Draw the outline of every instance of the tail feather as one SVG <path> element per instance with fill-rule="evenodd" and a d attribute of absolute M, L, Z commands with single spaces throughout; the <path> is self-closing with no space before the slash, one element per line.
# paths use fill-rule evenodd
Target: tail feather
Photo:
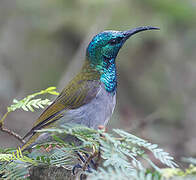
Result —
<path fill-rule="evenodd" d="M 39 137 L 40 133 L 34 133 L 36 134 L 32 135 L 26 143 L 22 145 L 21 150 L 23 152 L 30 149 L 36 144 L 35 141 L 38 137 Z"/>

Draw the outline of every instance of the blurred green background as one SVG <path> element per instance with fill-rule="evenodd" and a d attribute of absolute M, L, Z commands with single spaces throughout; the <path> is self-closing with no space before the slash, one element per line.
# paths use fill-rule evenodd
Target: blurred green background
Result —
<path fill-rule="evenodd" d="M 50 86 L 57 86 L 59 92 L 81 67 L 84 59 L 85 49 L 88 43 L 95 34 L 104 30 L 126 30 L 138 26 L 149 25 L 160 27 L 160 31 L 149 31 L 135 35 L 127 42 L 120 52 L 117 59 L 118 75 L 118 82 L 117 105 L 113 117 L 108 126 L 109 130 L 113 128 L 121 128 L 126 130 L 159 145 L 177 158 L 196 155 L 196 121 L 196 0 L 190 0 L 77 0 L 41 0 L 37 1 L 23 0 L 0 0 L 0 115 L 6 112 L 6 107 L 12 103 L 13 98 L 21 99 L 27 95 Z M 6 126 L 23 136 L 29 130 L 41 111 L 35 113 L 18 111 L 9 115 L 6 121 Z M 0 131 L 0 146 L 7 147 L 20 145 L 15 139 L 5 134 Z"/>

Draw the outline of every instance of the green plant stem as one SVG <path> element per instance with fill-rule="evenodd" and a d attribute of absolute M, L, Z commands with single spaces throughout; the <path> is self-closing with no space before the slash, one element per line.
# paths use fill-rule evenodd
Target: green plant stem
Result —
<path fill-rule="evenodd" d="M 9 111 L 7 111 L 1 119 L 0 122 L 0 128 L 3 128 L 4 124 L 4 122 L 9 113 Z"/>

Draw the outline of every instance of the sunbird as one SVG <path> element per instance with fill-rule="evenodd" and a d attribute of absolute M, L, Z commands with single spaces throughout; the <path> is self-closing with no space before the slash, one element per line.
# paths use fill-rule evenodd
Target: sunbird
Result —
<path fill-rule="evenodd" d="M 91 128 L 98 129 L 99 125 L 105 127 L 114 110 L 116 102 L 117 81 L 116 64 L 116 58 L 119 51 L 126 41 L 128 39 L 133 35 L 139 32 L 149 30 L 157 30 L 160 28 L 148 26 L 139 27 L 125 31 L 105 31 L 98 34 L 93 37 L 86 50 L 86 55 L 84 63 L 80 71 L 68 84 L 50 106 L 49 105 L 36 121 L 31 130 L 23 138 L 30 136 L 27 142 L 22 146 L 21 150 L 24 151 L 29 149 L 36 145 L 47 141 L 50 137 L 50 133 L 42 133 L 36 131 L 45 128 L 57 128 L 68 123 L 72 123 L 86 126 Z"/>

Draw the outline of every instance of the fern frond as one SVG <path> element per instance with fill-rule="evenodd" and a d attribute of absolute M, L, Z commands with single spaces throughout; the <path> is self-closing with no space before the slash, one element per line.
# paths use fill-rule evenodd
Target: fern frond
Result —
<path fill-rule="evenodd" d="M 29 174 L 28 169 L 29 168 L 29 164 L 25 163 L 17 162 L 13 161 L 9 163 L 5 163 L 2 165 L 0 165 L 0 174 L 2 174 L 2 178 L 5 180 L 10 180 L 10 179 L 14 180 L 18 180 L 25 179 L 27 178 Z"/>
<path fill-rule="evenodd" d="M 40 99 L 32 99 L 39 95 L 47 94 L 58 95 L 59 93 L 55 91 L 56 87 L 50 87 L 46 89 L 36 93 L 29 95 L 23 99 L 18 101 L 19 100 L 14 99 L 13 102 L 13 104 L 7 108 L 8 112 L 11 112 L 21 108 L 25 111 L 29 111 L 29 110 L 33 112 L 34 112 L 33 106 L 35 108 L 44 108 L 44 106 L 49 105 L 51 104 L 50 100 L 46 99 L 43 100 L 39 98 Z"/>
<path fill-rule="evenodd" d="M 101 158 L 103 160 L 101 166 L 103 169 L 99 168 L 97 172 L 93 172 L 90 176 L 92 180 L 105 179 L 121 179 L 144 180 L 160 180 L 160 176 L 162 175 L 162 171 L 154 164 L 148 156 L 145 150 L 150 150 L 162 163 L 172 167 L 176 165 L 173 161 L 173 158 L 169 154 L 165 152 L 156 145 L 135 136 L 122 130 L 116 129 L 114 130 L 115 134 L 106 133 L 100 130 L 95 130 L 87 127 L 76 125 L 71 125 L 67 126 L 63 126 L 60 130 L 59 128 L 53 129 L 43 129 L 38 132 L 51 132 L 52 140 L 36 146 L 31 153 L 24 156 L 19 149 L 11 156 L 2 152 L 0 155 L 0 162 L 3 158 L 12 161 L 8 162 L 10 169 L 8 166 L 0 165 L 0 174 L 4 171 L 4 177 L 8 179 L 11 177 L 17 178 L 28 174 L 29 167 L 38 165 L 40 164 L 50 166 L 50 165 L 57 166 L 61 166 L 67 169 L 71 169 L 74 165 L 78 163 L 76 152 L 80 152 L 82 155 L 91 154 L 93 150 L 97 151 L 100 150 Z M 141 158 L 145 159 L 149 163 L 150 167 L 156 172 L 150 172 L 146 168 Z M 41 146 L 48 147 L 52 147 L 52 151 L 46 152 L 41 150 Z M 68 137 L 68 141 L 64 140 Z"/>
<path fill-rule="evenodd" d="M 151 151 L 155 156 L 157 158 L 164 164 L 168 166 L 173 168 L 173 167 L 177 166 L 170 155 L 159 148 L 156 144 L 152 144 L 146 141 L 124 131 L 122 130 L 116 129 L 113 131 L 121 137 L 117 139 L 114 135 L 106 133 L 85 127 L 81 126 L 76 126 L 72 127 L 68 126 L 61 129 L 44 129 L 39 132 L 50 132 L 55 134 L 62 133 L 72 135 L 76 137 L 83 142 L 81 146 L 75 147 L 75 151 L 77 149 L 79 152 L 82 148 L 95 146 L 97 150 L 100 145 L 102 158 L 105 160 L 103 164 L 105 167 L 110 166 L 118 167 L 123 169 L 128 168 L 133 169 L 131 168 L 136 168 L 141 170 L 145 169 L 141 161 L 138 160 L 138 157 L 141 157 L 145 155 L 145 151 L 140 148 L 144 148 Z M 158 170 L 159 169 L 156 165 L 146 159 L 154 169 Z M 63 142 L 57 138 L 58 142 L 63 144 Z M 104 138 L 100 137 L 101 134 Z M 72 150 L 74 147 L 72 145 Z"/>
<path fill-rule="evenodd" d="M 116 180 L 160 180 L 160 175 L 156 173 L 152 173 L 145 171 L 137 171 L 133 169 L 132 171 L 128 171 L 120 168 L 121 169 L 117 168 L 107 167 L 106 169 L 100 168 L 96 171 L 92 171 L 94 172 L 90 174 L 89 172 L 87 180 L 111 180 L 109 179 Z"/>
<path fill-rule="evenodd" d="M 196 158 L 190 157 L 184 157 L 183 156 L 182 161 L 188 163 L 195 165 L 196 165 Z"/>
<path fill-rule="evenodd" d="M 45 99 L 43 100 L 39 98 L 40 99 L 34 99 L 30 101 L 25 104 L 23 104 L 22 109 L 25 111 L 29 111 L 29 110 L 33 112 L 34 112 L 34 111 L 33 107 L 38 109 L 41 108 L 43 109 L 44 108 L 52 103 L 49 99 Z"/>
<path fill-rule="evenodd" d="M 77 160 L 76 154 L 71 151 L 66 149 L 67 148 L 56 148 L 53 153 L 49 156 L 50 160 L 50 164 L 53 165 L 57 166 L 61 166 L 65 167 L 69 169 L 72 169 L 74 164 L 78 161 Z"/>
<path fill-rule="evenodd" d="M 97 180 L 101 180 L 105 179 L 109 180 L 110 179 L 115 180 L 119 180 L 119 179 L 123 180 L 127 180 L 129 179 L 129 175 L 125 174 L 122 170 L 122 169 L 115 168 L 117 169 L 115 169 L 111 167 L 106 168 L 108 169 L 99 168 L 97 171 L 93 171 L 93 173 L 89 174 L 88 173 L 88 177 L 87 179 Z"/>
<path fill-rule="evenodd" d="M 131 168 L 132 169 L 134 167 L 140 169 L 144 169 L 144 168 L 141 163 L 136 159 L 138 155 L 137 153 L 132 151 L 132 150 L 125 147 L 125 144 L 118 140 L 114 137 L 106 133 L 104 133 L 104 139 L 99 139 L 99 141 L 101 145 L 102 154 L 102 158 L 105 160 L 103 164 L 105 167 L 109 166 L 109 165 L 118 167 L 123 169 L 127 168 Z M 131 158 L 131 165 L 129 159 L 127 158 Z"/>
<path fill-rule="evenodd" d="M 12 156 L 12 154 L 0 154 L 0 162 L 9 161 L 11 160 Z"/>
<path fill-rule="evenodd" d="M 141 147 L 143 147 L 152 152 L 157 159 L 158 159 L 164 164 L 172 168 L 178 167 L 178 165 L 173 161 L 173 157 L 169 155 L 170 154 L 166 152 L 162 149 L 160 147 L 159 149 L 157 144 L 152 144 L 147 141 L 137 137 L 131 134 L 119 129 L 114 129 L 113 131 L 117 133 L 119 135 L 125 139 L 125 141 L 130 143 L 135 144 Z"/>
<path fill-rule="evenodd" d="M 6 162 L 14 161 L 18 161 L 19 163 L 19 161 L 24 163 L 28 163 L 33 165 L 37 165 L 37 162 L 32 159 L 28 157 L 23 155 L 20 148 L 19 148 L 14 152 L 11 153 L 13 154 L 0 154 L 0 162 L 8 161 Z"/>
<path fill-rule="evenodd" d="M 0 154 L 0 162 L 5 162 L 1 165 L 0 166 L 0 174 L 4 174 L 2 176 L 3 179 L 7 180 L 12 179 L 17 180 L 21 179 L 25 179 L 25 175 L 26 177 L 28 174 L 28 167 L 32 165 L 36 165 L 37 163 L 33 160 L 23 155 L 20 148 L 19 147 L 16 151 L 11 154 Z"/>
<path fill-rule="evenodd" d="M 74 124 L 69 124 L 66 126 L 62 126 L 62 128 L 60 129 L 55 128 L 38 130 L 37 132 L 49 132 L 53 134 L 68 134 L 76 137 L 80 140 L 82 141 L 84 146 L 88 146 L 89 145 L 90 147 L 95 146 L 97 147 L 99 145 L 98 142 L 97 138 L 99 138 L 99 134 L 98 131 L 95 130 L 87 127 L 85 126 L 78 125 Z M 58 141 L 61 143 L 63 143 L 64 142 L 59 139 Z M 77 148 L 76 145 L 75 148 Z"/>

